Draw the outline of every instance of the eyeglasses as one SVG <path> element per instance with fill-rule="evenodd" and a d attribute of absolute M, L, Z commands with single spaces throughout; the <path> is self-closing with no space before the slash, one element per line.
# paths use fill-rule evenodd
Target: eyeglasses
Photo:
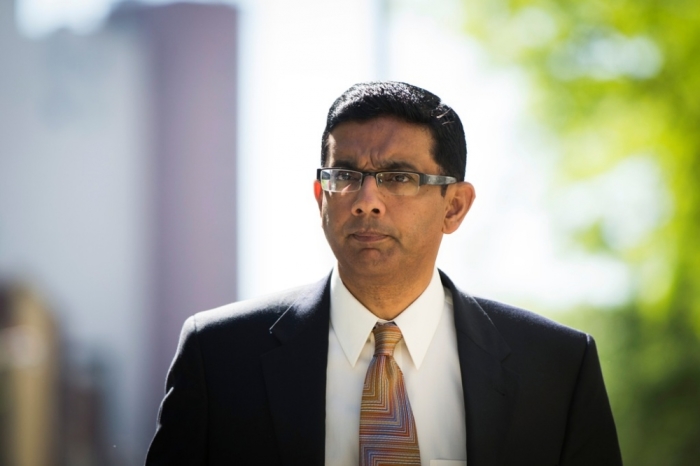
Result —
<path fill-rule="evenodd" d="M 449 185 L 457 182 L 456 178 L 448 176 L 423 174 L 414 172 L 394 171 L 364 172 L 340 168 L 318 168 L 317 173 L 317 179 L 321 184 L 323 190 L 329 192 L 337 192 L 342 193 L 359 191 L 366 176 L 374 176 L 378 187 L 383 192 L 394 195 L 407 196 L 417 195 L 421 185 Z"/>

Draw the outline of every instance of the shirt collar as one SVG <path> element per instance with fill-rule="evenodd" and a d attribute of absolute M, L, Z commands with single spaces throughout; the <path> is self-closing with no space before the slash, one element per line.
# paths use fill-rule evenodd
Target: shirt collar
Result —
<path fill-rule="evenodd" d="M 340 278 L 336 265 L 332 273 L 331 282 L 331 306 L 330 311 L 331 325 L 350 364 L 354 367 L 376 323 L 383 322 L 356 299 L 345 286 Z M 419 369 L 435 333 L 445 305 L 445 293 L 436 268 L 430 283 L 421 295 L 398 316 L 393 320 L 401 331 L 410 356 L 415 366 Z"/>

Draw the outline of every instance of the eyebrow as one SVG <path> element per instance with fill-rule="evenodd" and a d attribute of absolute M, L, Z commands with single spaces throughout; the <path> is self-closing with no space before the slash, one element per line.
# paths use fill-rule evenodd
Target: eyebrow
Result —
<path fill-rule="evenodd" d="M 417 168 L 409 162 L 401 161 L 388 161 L 384 163 L 381 163 L 377 171 L 389 171 L 393 170 L 404 171 L 409 171 L 418 172 Z M 359 168 L 352 162 L 347 160 L 339 159 L 334 161 L 335 162 L 333 166 L 328 168 L 345 168 L 357 171 L 364 171 Z"/>

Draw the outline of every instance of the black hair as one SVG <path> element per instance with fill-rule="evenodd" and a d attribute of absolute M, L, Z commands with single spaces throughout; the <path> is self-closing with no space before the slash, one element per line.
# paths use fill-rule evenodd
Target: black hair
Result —
<path fill-rule="evenodd" d="M 442 102 L 440 98 L 426 90 L 406 83 L 386 81 L 384 82 L 371 82 L 355 84 L 343 93 L 330 107 L 322 139 L 321 166 L 325 166 L 328 154 L 328 138 L 333 129 L 344 122 L 361 122 L 384 116 L 392 117 L 405 122 L 419 125 L 428 129 L 433 139 L 432 157 L 441 169 L 443 175 L 452 176 L 463 182 L 466 168 L 467 151 L 464 130 L 459 117 L 453 109 Z"/>

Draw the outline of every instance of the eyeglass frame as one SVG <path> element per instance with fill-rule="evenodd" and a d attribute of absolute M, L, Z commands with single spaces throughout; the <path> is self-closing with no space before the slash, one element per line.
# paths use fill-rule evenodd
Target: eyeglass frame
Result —
<path fill-rule="evenodd" d="M 447 186 L 458 182 L 457 178 L 451 176 L 441 175 L 435 175 L 403 170 L 362 171 L 340 167 L 325 167 L 317 169 L 317 175 L 316 179 L 321 183 L 322 189 L 326 192 L 336 193 L 349 192 L 356 192 L 360 191 L 364 183 L 364 179 L 368 176 L 374 177 L 378 188 L 382 184 L 376 176 L 386 173 L 403 173 L 415 175 L 419 176 L 419 182 L 414 196 L 419 192 L 421 186 L 425 185 L 438 186 Z M 361 178 L 359 181 L 359 185 L 358 189 L 350 191 L 332 191 L 323 189 L 323 181 L 320 174 L 325 170 L 341 170 L 361 174 Z M 381 191 L 394 195 L 400 196 L 403 194 L 396 194 L 387 189 Z"/>

